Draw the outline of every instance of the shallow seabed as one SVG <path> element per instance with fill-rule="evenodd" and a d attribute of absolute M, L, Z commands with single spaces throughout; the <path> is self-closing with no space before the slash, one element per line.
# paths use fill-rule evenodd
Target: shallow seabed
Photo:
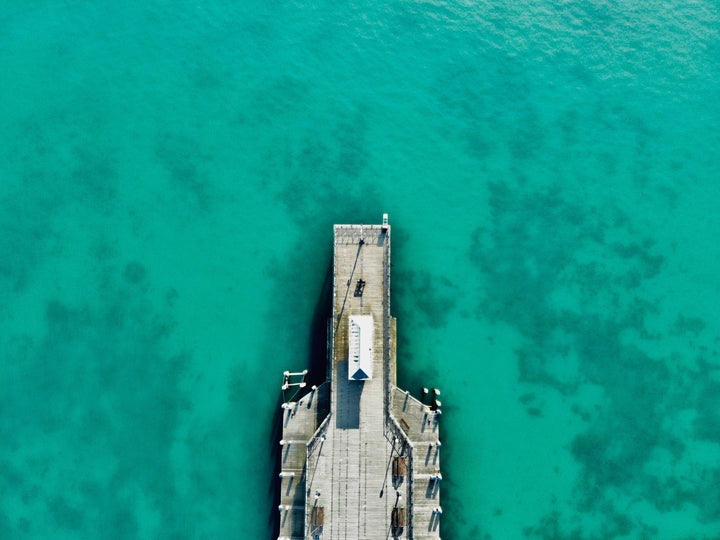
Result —
<path fill-rule="evenodd" d="M 73 2 L 41 0 L 6 4 L 0 22 L 0 172 L 0 538 L 270 538 L 275 515 L 271 488 L 282 370 L 304 368 L 324 352 L 313 337 L 331 257 L 332 223 L 377 223 L 387 211 L 393 227 L 393 310 L 398 319 L 400 384 L 418 394 L 422 386 L 439 386 L 443 397 L 443 539 L 717 539 L 720 535 L 720 324 L 716 313 L 720 290 L 720 155 L 719 13 L 715 2 L 351 2 Z"/>

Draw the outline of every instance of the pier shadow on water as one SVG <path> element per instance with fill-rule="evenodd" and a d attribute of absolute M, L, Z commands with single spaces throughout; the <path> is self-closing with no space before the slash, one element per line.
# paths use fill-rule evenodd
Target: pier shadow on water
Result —
<path fill-rule="evenodd" d="M 298 371 L 308 368 L 308 373 L 306 377 L 307 386 L 294 397 L 292 401 L 297 401 L 309 392 L 313 385 L 318 386 L 326 381 L 327 359 L 327 333 L 328 321 L 331 317 L 331 303 L 333 278 L 332 267 L 333 260 L 331 255 L 319 297 L 316 303 L 311 324 L 308 355 L 304 363 L 298 360 L 297 365 L 287 366 Z M 279 442 L 282 437 L 282 424 L 284 411 L 280 408 L 284 398 L 282 391 L 278 393 L 272 420 L 272 427 L 268 444 L 269 448 L 268 455 L 272 465 L 272 477 L 270 481 L 268 492 L 268 499 L 271 503 L 268 514 L 268 529 L 270 533 L 269 540 L 276 540 L 280 532 L 280 522 L 277 509 L 280 501 L 281 481 L 280 476 L 282 455 L 280 449 Z M 318 418 L 324 418 L 329 412 L 329 393 L 323 392 L 325 405 L 318 404 Z"/>
<path fill-rule="evenodd" d="M 331 255 L 319 297 L 316 303 L 311 324 L 308 357 L 308 371 L 307 381 L 309 386 L 322 384 L 326 380 L 328 351 L 327 350 L 327 342 L 328 334 L 327 329 L 328 321 L 332 315 L 333 260 Z"/>

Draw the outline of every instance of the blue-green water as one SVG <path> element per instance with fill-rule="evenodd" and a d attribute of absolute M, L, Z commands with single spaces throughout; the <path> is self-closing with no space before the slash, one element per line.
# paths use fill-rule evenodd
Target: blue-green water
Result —
<path fill-rule="evenodd" d="M 443 390 L 443 539 L 720 539 L 720 325 L 717 318 L 720 266 L 720 14 L 716 1 L 586 2 L 230 2 L 219 1 L 75 2 L 43 0 L 3 4 L 0 17 L 0 538 L 271 538 L 274 517 L 272 495 L 274 427 L 283 369 L 305 369 L 319 349 L 314 336 L 335 222 L 377 223 L 387 211 L 393 227 L 393 312 L 398 317 L 400 385 L 416 392 L 424 385 Z"/>

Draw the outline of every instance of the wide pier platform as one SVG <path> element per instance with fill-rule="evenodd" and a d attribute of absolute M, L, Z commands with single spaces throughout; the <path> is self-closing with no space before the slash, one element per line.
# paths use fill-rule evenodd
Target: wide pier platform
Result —
<path fill-rule="evenodd" d="M 383 225 L 334 225 L 334 276 L 331 318 L 328 322 L 328 358 L 327 381 L 297 400 L 284 404 L 281 462 L 281 494 L 279 504 L 280 540 L 318 540 L 439 539 L 441 514 L 440 483 L 439 401 L 425 404 L 396 387 L 396 325 L 390 311 L 390 290 L 391 232 L 385 215 Z"/>

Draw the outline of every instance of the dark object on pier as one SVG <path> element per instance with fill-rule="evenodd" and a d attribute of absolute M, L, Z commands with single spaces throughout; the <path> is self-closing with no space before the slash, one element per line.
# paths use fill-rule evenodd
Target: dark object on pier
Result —
<path fill-rule="evenodd" d="M 311 518 L 312 516 L 312 526 L 320 526 L 324 525 L 324 507 L 320 506 L 317 506 L 312 509 Z"/>
<path fill-rule="evenodd" d="M 405 476 L 407 472 L 406 461 L 406 457 L 395 457 L 393 463 L 393 476 L 400 477 Z"/>
<path fill-rule="evenodd" d="M 355 297 L 361 297 L 363 294 L 364 288 L 366 283 L 364 280 L 360 279 L 357 282 L 354 294 Z"/>
<path fill-rule="evenodd" d="M 406 513 L 405 508 L 397 507 L 392 510 L 392 526 L 395 528 L 404 527 L 406 524 Z"/>

